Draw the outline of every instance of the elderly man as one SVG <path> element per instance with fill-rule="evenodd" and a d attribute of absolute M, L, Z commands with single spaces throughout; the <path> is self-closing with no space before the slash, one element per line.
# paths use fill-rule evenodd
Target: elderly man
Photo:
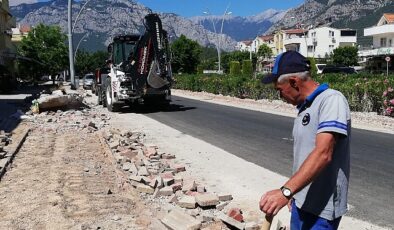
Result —
<path fill-rule="evenodd" d="M 350 119 L 350 112 L 347 100 L 340 92 L 329 88 L 327 84 L 320 85 L 311 78 L 309 61 L 296 51 L 288 51 L 277 56 L 272 73 L 262 79 L 265 84 L 272 83 L 281 96 L 286 102 L 297 106 L 298 113 L 293 126 L 293 136 L 294 140 L 293 153 L 294 158 L 293 167 L 293 176 L 280 188 L 267 192 L 262 196 L 259 204 L 261 210 L 269 216 L 276 215 L 287 203 L 291 212 L 291 230 L 322 229 L 337 229 L 342 216 L 347 212 L 347 203 L 350 161 L 350 152 L 349 145 L 351 124 Z"/>

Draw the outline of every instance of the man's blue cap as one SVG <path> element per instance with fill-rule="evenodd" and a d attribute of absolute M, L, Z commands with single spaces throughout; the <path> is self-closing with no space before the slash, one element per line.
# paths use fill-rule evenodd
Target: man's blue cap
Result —
<path fill-rule="evenodd" d="M 301 72 L 310 71 L 310 61 L 298 52 L 294 51 L 288 51 L 283 53 L 282 53 L 277 56 L 273 67 L 272 73 L 271 73 L 267 75 L 262 79 L 262 83 L 267 84 L 274 82 L 282 75 L 292 73 L 296 73 Z"/>

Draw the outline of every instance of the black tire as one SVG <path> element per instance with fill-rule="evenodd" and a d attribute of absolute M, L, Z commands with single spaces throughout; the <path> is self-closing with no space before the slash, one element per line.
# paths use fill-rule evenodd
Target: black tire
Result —
<path fill-rule="evenodd" d="M 112 92 L 111 81 L 109 77 L 107 80 L 105 95 L 106 95 L 106 103 L 108 111 L 112 112 L 116 112 L 119 111 L 120 107 L 120 106 L 115 103 L 114 104 L 110 95 L 112 94 Z"/>

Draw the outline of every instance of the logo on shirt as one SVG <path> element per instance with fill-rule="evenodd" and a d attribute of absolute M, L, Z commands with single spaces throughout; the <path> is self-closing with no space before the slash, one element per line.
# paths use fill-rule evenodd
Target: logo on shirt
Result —
<path fill-rule="evenodd" d="M 310 120 L 310 114 L 308 113 L 306 113 L 303 118 L 302 121 L 302 125 L 305 126 L 309 124 Z"/>

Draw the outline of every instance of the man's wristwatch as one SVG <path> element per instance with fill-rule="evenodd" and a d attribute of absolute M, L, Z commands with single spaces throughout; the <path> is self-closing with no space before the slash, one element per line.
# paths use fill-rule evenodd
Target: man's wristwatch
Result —
<path fill-rule="evenodd" d="M 283 195 L 288 199 L 291 199 L 293 194 L 292 195 L 292 191 L 288 188 L 284 186 L 283 186 L 279 189 L 281 190 Z"/>

